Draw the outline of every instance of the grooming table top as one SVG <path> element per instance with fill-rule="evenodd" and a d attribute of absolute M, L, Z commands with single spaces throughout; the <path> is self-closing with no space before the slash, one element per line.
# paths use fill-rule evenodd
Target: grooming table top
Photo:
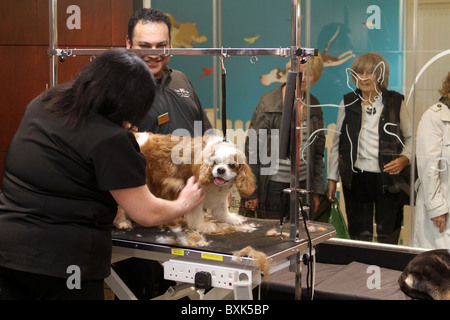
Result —
<path fill-rule="evenodd" d="M 291 241 L 288 236 L 267 236 L 266 232 L 274 228 L 279 232 L 279 220 L 259 219 L 249 218 L 245 223 L 252 223 L 256 226 L 256 230 L 252 232 L 238 232 L 222 235 L 203 235 L 209 243 L 206 247 L 184 247 L 177 244 L 163 244 L 158 242 L 157 238 L 163 236 L 175 236 L 171 231 L 163 230 L 157 227 L 143 227 L 137 226 L 131 230 L 123 230 L 113 229 L 112 235 L 113 245 L 113 250 L 121 252 L 125 252 L 130 249 L 134 251 L 147 252 L 151 257 L 151 253 L 157 256 L 154 260 L 169 259 L 188 258 L 186 259 L 205 261 L 204 259 L 213 260 L 217 262 L 240 263 L 235 260 L 235 253 L 248 246 L 256 250 L 264 253 L 270 263 L 285 259 L 297 253 L 303 252 L 308 249 L 308 240 L 302 220 L 300 223 L 300 233 L 298 241 Z M 335 236 L 335 228 L 330 224 L 323 223 L 312 221 L 308 221 L 308 225 L 318 230 L 313 233 L 309 227 L 312 245 L 314 246 Z M 286 223 L 283 228 L 283 233 L 289 233 L 289 223 Z M 241 260 L 253 260 L 248 258 L 242 258 Z"/>

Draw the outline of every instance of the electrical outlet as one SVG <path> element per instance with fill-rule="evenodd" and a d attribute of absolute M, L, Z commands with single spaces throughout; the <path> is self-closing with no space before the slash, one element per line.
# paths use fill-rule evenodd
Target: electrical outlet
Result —
<path fill-rule="evenodd" d="M 187 283 L 195 284 L 195 274 L 200 271 L 209 272 L 211 275 L 211 283 L 212 287 L 215 287 L 229 289 L 234 289 L 235 284 L 244 281 L 250 283 L 258 276 L 261 277 L 258 272 L 255 276 L 251 270 L 247 269 L 241 269 L 226 267 L 221 267 L 214 265 L 173 260 L 170 260 L 163 263 L 164 269 L 164 277 L 166 280 L 170 280 Z"/>

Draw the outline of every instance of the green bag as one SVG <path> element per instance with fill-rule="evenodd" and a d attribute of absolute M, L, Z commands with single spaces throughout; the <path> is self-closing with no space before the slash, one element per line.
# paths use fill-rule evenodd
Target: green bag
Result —
<path fill-rule="evenodd" d="M 312 220 L 321 222 L 326 223 L 327 223 L 329 219 L 331 206 L 331 202 L 328 199 L 328 198 L 323 195 L 320 195 L 320 202 L 319 207 L 315 211 L 313 214 Z"/>
<path fill-rule="evenodd" d="M 336 229 L 336 233 L 335 237 L 337 238 L 350 239 L 350 236 L 348 230 L 347 225 L 343 217 L 342 213 L 340 209 L 339 202 L 336 198 L 332 198 L 335 202 L 331 204 L 330 217 L 329 215 L 328 223 L 333 225 Z"/>

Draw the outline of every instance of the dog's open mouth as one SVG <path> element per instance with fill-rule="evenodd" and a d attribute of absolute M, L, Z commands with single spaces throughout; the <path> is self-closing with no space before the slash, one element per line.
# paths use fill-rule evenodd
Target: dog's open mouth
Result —
<path fill-rule="evenodd" d="M 228 181 L 223 179 L 219 177 L 215 177 L 214 180 L 215 184 L 219 186 L 221 186 L 227 183 Z"/>

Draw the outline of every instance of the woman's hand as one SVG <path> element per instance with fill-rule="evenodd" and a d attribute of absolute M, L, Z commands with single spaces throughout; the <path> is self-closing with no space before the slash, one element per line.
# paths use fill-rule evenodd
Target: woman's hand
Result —
<path fill-rule="evenodd" d="M 447 215 L 449 214 L 446 214 L 439 216 L 431 219 L 438 228 L 440 233 L 443 233 L 445 229 L 447 221 Z"/>
<path fill-rule="evenodd" d="M 326 194 L 329 201 L 331 202 L 335 202 L 336 201 L 332 199 L 335 197 L 336 193 L 337 185 L 337 181 L 329 179 L 327 181 L 327 190 Z"/>
<path fill-rule="evenodd" d="M 127 121 L 122 124 L 122 126 L 123 128 L 132 132 L 138 132 L 138 128 L 130 123 L 130 122 Z"/>
<path fill-rule="evenodd" d="M 396 159 L 395 159 L 384 166 L 383 170 L 384 172 L 392 175 L 399 174 L 409 163 L 408 157 L 402 156 Z"/>
<path fill-rule="evenodd" d="M 202 188 L 195 182 L 195 177 L 190 177 L 185 186 L 180 193 L 177 201 L 181 202 L 182 206 L 186 209 L 186 213 L 191 211 L 199 205 L 201 204 L 205 197 L 202 192 Z"/>

